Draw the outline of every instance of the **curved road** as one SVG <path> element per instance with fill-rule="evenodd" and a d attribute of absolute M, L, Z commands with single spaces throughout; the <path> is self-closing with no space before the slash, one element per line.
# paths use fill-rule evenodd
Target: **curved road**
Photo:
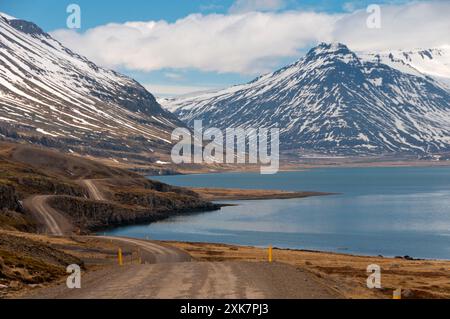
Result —
<path fill-rule="evenodd" d="M 120 243 L 129 244 L 137 247 L 145 254 L 142 254 L 143 260 L 153 264 L 162 263 L 167 263 L 188 262 L 192 261 L 192 257 L 187 253 L 181 250 L 171 246 L 167 245 L 159 244 L 149 241 L 129 238 L 119 237 L 99 236 L 98 238 L 110 240 Z"/>
<path fill-rule="evenodd" d="M 341 296 L 321 283 L 311 274 L 288 265 L 275 263 L 223 262 L 194 262 L 188 253 L 168 245 L 136 239 L 106 236 L 97 238 L 113 241 L 141 249 L 141 255 L 146 264 L 107 267 L 103 270 L 82 274 L 82 289 L 68 289 L 65 284 L 54 287 L 37 290 L 25 298 L 53 299 L 130 298 L 152 298 L 161 299 L 172 298 L 181 299 L 214 298 L 231 299 L 242 298 L 246 299 L 281 298 L 301 299 L 306 298 L 340 298 Z M 53 196 L 33 196 L 24 201 L 24 205 L 45 227 L 50 234 L 60 236 L 71 232 L 71 225 L 65 217 L 49 205 L 48 200 Z M 92 183 L 86 183 L 92 187 L 90 192 L 97 188 Z"/>
<path fill-rule="evenodd" d="M 42 226 L 44 232 L 50 235 L 61 236 L 72 231 L 72 227 L 69 221 L 60 213 L 54 209 L 48 204 L 48 200 L 55 196 L 47 195 L 43 195 L 41 196 L 33 196 L 28 198 L 24 200 L 23 205 L 27 210 L 31 212 L 36 219 Z"/>
<path fill-rule="evenodd" d="M 93 180 L 84 180 L 80 181 L 80 184 L 85 187 L 89 194 L 90 199 L 100 201 L 106 200 L 102 193 L 95 184 L 95 181 Z"/>

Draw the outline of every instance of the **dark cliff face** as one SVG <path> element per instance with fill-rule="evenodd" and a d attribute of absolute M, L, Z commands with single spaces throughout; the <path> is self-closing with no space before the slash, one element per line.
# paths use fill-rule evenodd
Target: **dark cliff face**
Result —
<path fill-rule="evenodd" d="M 24 212 L 17 193 L 15 187 L 10 185 L 6 184 L 0 180 L 0 229 L 10 230 L 15 231 L 35 231 L 33 220 L 27 216 Z"/>
<path fill-rule="evenodd" d="M 31 229 L 34 224 L 28 206 L 23 209 L 19 201 L 34 195 L 49 195 L 50 205 L 58 210 L 83 232 L 87 233 L 91 231 L 125 225 L 154 222 L 178 214 L 186 214 L 198 211 L 217 210 L 220 206 L 201 199 L 198 194 L 188 189 L 172 186 L 156 181 L 149 180 L 139 175 L 117 168 L 111 168 L 100 163 L 39 148 L 22 145 L 0 143 L 0 229 L 7 225 L 9 229 Z M 101 201 L 90 200 L 87 189 L 79 184 L 82 179 L 93 179 L 100 190 L 105 200 Z"/>
<path fill-rule="evenodd" d="M 97 186 L 102 189 L 107 202 L 98 202 L 83 198 L 70 196 L 55 197 L 51 202 L 52 206 L 67 213 L 73 224 L 83 232 L 97 231 L 118 226 L 155 222 L 172 216 L 220 209 L 220 206 L 201 199 L 199 195 L 191 190 L 141 178 L 128 179 L 124 178 L 115 178 L 104 180 L 96 180 Z"/>
<path fill-rule="evenodd" d="M 118 202 L 98 202 L 81 198 L 64 196 L 52 199 L 50 203 L 53 207 L 61 211 L 67 212 L 67 215 L 75 227 L 79 229 L 81 233 L 89 233 L 127 225 L 146 224 L 163 220 L 178 215 L 183 215 L 220 209 L 219 205 L 213 204 L 194 197 L 184 196 L 177 196 L 173 194 L 156 193 L 150 194 L 138 194 L 123 193 L 115 195 Z"/>
<path fill-rule="evenodd" d="M 5 185 L 0 184 L 0 211 L 2 210 L 6 210 L 19 211 L 21 208 L 19 201 L 18 196 L 13 186 Z"/>

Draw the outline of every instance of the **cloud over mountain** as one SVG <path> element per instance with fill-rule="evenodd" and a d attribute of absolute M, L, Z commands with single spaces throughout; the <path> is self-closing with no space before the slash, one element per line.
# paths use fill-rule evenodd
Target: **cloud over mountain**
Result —
<path fill-rule="evenodd" d="M 270 70 L 284 58 L 296 57 L 304 48 L 321 41 L 338 41 L 346 43 L 356 50 L 379 50 L 421 47 L 437 47 L 448 43 L 448 30 L 450 30 L 450 1 L 435 1 L 396 5 L 385 5 L 381 7 L 381 29 L 368 29 L 366 23 L 369 14 L 364 9 L 345 14 L 334 14 L 300 11 L 276 12 L 249 12 L 251 1 L 245 1 L 249 9 L 237 10 L 230 14 L 192 14 L 173 23 L 164 21 L 130 22 L 122 24 L 109 24 L 97 27 L 80 34 L 69 30 L 57 30 L 51 34 L 70 48 L 74 49 L 100 64 L 111 67 L 124 67 L 131 70 L 150 71 L 167 68 L 178 69 L 191 68 L 204 71 L 225 72 L 234 72 L 244 74 L 256 74 Z M 280 1 L 266 1 L 267 7 L 272 4 Z M 245 7 L 243 1 L 240 6 Z"/>

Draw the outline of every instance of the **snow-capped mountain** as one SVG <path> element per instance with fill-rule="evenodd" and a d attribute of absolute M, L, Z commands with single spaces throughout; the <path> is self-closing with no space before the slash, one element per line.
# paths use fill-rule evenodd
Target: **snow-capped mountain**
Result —
<path fill-rule="evenodd" d="M 377 61 L 390 66 L 403 72 L 419 76 L 425 75 L 432 77 L 446 86 L 446 88 L 450 90 L 450 46 L 446 45 L 438 48 L 430 49 L 420 49 L 404 51 L 402 50 L 396 50 L 387 52 L 375 53 L 360 53 L 361 57 L 370 61 Z"/>
<path fill-rule="evenodd" d="M 171 145 L 170 135 L 174 128 L 183 125 L 174 115 L 161 108 L 153 96 L 137 82 L 113 71 L 102 68 L 68 49 L 32 23 L 0 14 L 0 137 L 20 139 L 78 150 L 87 148 L 98 151 L 147 151 L 154 148 L 167 148 Z"/>
<path fill-rule="evenodd" d="M 247 84 L 236 86 L 213 93 L 167 101 L 165 106 L 191 126 L 194 120 L 203 120 L 204 127 L 279 127 L 281 131 L 281 148 L 288 150 L 308 150 L 322 153 L 352 155 L 407 153 L 417 154 L 445 152 L 450 151 L 450 93 L 436 80 L 418 71 L 405 72 L 384 63 L 381 59 L 361 58 L 342 44 L 327 44 L 323 43 L 313 49 L 297 62 L 273 73 L 262 76 Z"/>

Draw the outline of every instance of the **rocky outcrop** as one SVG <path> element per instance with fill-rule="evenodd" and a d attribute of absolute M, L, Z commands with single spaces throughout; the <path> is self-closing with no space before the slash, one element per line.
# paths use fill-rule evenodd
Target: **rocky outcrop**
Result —
<path fill-rule="evenodd" d="M 0 211 L 4 209 L 6 209 L 14 211 L 19 211 L 21 208 L 18 197 L 16 191 L 14 187 L 7 184 L 0 184 Z"/>
<path fill-rule="evenodd" d="M 83 197 L 87 195 L 86 191 L 80 186 L 76 185 L 72 183 L 67 183 L 58 180 L 54 178 L 53 179 L 39 176 L 38 177 L 32 176 L 25 177 L 19 177 L 11 178 L 11 181 L 18 183 L 19 194 L 24 193 L 23 197 L 29 194 L 47 194 L 58 195 L 79 196 Z"/>
<path fill-rule="evenodd" d="M 166 196 L 174 196 L 174 194 L 155 194 L 152 196 L 135 197 L 136 205 L 127 205 L 111 202 L 104 202 L 94 201 L 76 197 L 60 196 L 52 198 L 49 203 L 52 207 L 68 215 L 74 225 L 79 228 L 82 233 L 101 230 L 119 226 L 147 223 L 158 221 L 176 215 L 219 209 L 221 207 L 215 204 L 185 196 L 180 196 L 176 198 L 170 198 Z"/>
<path fill-rule="evenodd" d="M 6 230 L 17 231 L 34 231 L 35 224 L 28 216 L 23 213 L 23 208 L 20 201 L 19 202 L 19 197 L 14 186 L 4 183 L 2 184 L 0 180 L 0 229 Z"/>
<path fill-rule="evenodd" d="M 178 210 L 186 208 L 190 209 L 200 207 L 207 207 L 208 203 L 196 197 L 170 192 L 144 191 L 136 191 L 132 192 L 118 192 L 114 195 L 116 201 L 124 204 L 140 206 L 152 210 Z"/>

